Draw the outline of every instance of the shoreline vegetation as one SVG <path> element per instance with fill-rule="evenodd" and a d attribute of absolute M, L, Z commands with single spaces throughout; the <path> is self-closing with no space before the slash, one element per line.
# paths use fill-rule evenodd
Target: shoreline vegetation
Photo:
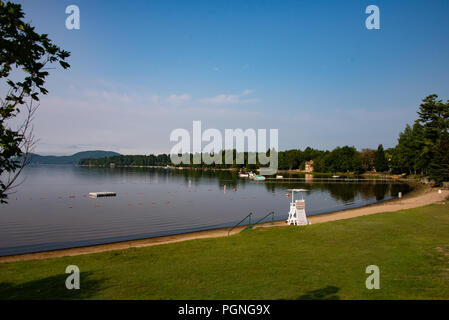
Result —
<path fill-rule="evenodd" d="M 283 170 L 277 170 L 277 174 L 281 173 L 288 174 L 311 174 L 309 175 L 328 177 L 337 174 L 344 177 L 349 176 L 371 177 L 381 179 L 398 179 L 410 181 L 416 181 L 422 176 L 418 174 L 412 175 L 395 174 L 387 172 L 366 172 L 362 173 L 348 172 L 323 172 L 307 171 L 299 169 L 285 169 Z M 114 165 L 113 167 L 106 165 L 78 164 L 77 167 L 86 167 L 119 169 L 126 168 L 148 168 L 163 169 L 186 170 L 220 171 L 229 171 L 237 173 L 243 169 L 235 167 L 229 168 L 201 167 L 164 165 L 166 166 L 158 165 L 126 165 L 120 166 Z M 255 169 L 257 173 L 260 169 Z"/>
<path fill-rule="evenodd" d="M 231 228 L 219 228 L 187 233 L 178 234 L 135 240 L 117 242 L 106 244 L 47 251 L 26 254 L 14 255 L 0 257 L 0 264 L 10 262 L 56 258 L 71 256 L 86 255 L 102 252 L 144 247 L 185 241 L 190 240 L 221 237 L 228 236 L 228 232 Z M 441 190 L 441 194 L 437 192 L 437 188 L 424 187 L 419 187 L 407 194 L 402 198 L 398 198 L 357 208 L 337 211 L 319 215 L 309 216 L 308 219 L 312 224 L 317 224 L 334 221 L 349 219 L 357 217 L 385 212 L 393 212 L 415 208 L 437 203 L 445 202 L 449 196 L 449 190 Z M 256 225 L 255 228 L 262 227 L 274 227 L 286 226 L 284 219 L 273 223 L 269 222 Z M 248 226 L 241 226 L 234 229 L 231 235 L 238 234 Z"/>
<path fill-rule="evenodd" d="M 41 259 L 24 261 L 11 260 L 7 263 L 0 263 L 0 299 L 167 299 L 306 299 L 449 299 L 449 280 L 447 267 L 449 262 L 449 204 L 446 199 L 449 191 L 439 194 L 433 189 L 426 188 L 403 198 L 376 206 L 382 213 L 355 216 L 356 210 L 326 215 L 334 222 L 315 221 L 307 227 L 270 227 L 270 223 L 228 237 L 220 236 L 211 237 L 206 231 L 202 237 L 188 238 L 150 244 L 147 240 L 135 241 L 133 246 L 122 242 L 115 250 L 102 251 L 100 246 L 95 247 L 96 253 L 70 251 L 71 255 L 64 251 L 42 254 Z M 381 290 L 365 290 L 366 267 L 373 264 L 378 265 L 382 271 Z M 64 284 L 67 278 L 66 267 L 75 263 L 81 270 L 81 290 L 66 290 Z M 407 210 L 406 206 L 425 205 Z"/>
<path fill-rule="evenodd" d="M 438 185 L 444 181 L 449 181 L 449 101 L 445 104 L 436 94 L 432 94 L 423 99 L 417 112 L 419 117 L 411 127 L 408 123 L 403 131 L 399 135 L 398 142 L 395 147 L 384 150 L 383 144 L 379 144 L 377 150 L 366 148 L 359 151 L 353 146 L 336 147 L 332 151 L 315 149 L 308 147 L 303 150 L 295 149 L 280 151 L 271 148 L 265 152 L 237 152 L 237 150 L 223 150 L 208 154 L 192 153 L 185 152 L 177 155 L 183 157 L 183 164 L 175 166 L 172 162 L 170 154 L 148 155 L 123 155 L 101 158 L 80 160 L 78 164 L 84 166 L 115 167 L 146 167 L 151 166 L 192 168 L 255 171 L 273 164 L 262 165 L 259 161 L 261 155 L 266 159 L 273 161 L 272 153 L 277 151 L 277 170 L 290 172 L 295 169 L 303 172 L 352 174 L 359 175 L 365 173 L 394 174 L 403 176 L 410 175 L 427 176 Z M 226 162 L 226 153 L 232 153 L 233 164 Z M 205 164 L 204 159 L 212 160 Z M 245 137 L 239 137 L 244 142 Z"/>

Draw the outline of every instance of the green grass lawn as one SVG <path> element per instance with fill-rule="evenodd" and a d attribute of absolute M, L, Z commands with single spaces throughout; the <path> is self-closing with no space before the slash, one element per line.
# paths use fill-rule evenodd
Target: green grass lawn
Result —
<path fill-rule="evenodd" d="M 303 227 L 285 227 L 259 228 L 226 238 L 204 239 L 144 248 L 108 252 L 81 256 L 0 264 L 0 299 L 7 299 L 312 299 L 449 299 L 449 205 L 435 205 L 393 213 L 387 213 Z M 66 266 L 76 264 L 81 270 L 81 290 L 69 290 L 65 289 Z M 368 290 L 365 286 L 366 275 L 365 270 L 368 265 L 377 265 L 380 269 L 380 290 Z"/>

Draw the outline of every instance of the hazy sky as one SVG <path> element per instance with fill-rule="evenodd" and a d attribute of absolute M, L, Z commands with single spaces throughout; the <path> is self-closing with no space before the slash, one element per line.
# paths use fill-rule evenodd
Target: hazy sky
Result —
<path fill-rule="evenodd" d="M 201 120 L 204 128 L 256 128 L 279 128 L 279 149 L 312 147 L 329 149 L 344 145 L 375 148 L 380 143 L 387 147 L 395 146 L 399 132 L 417 117 L 416 111 L 422 98 L 431 93 L 438 93 L 443 100 L 449 99 L 449 0 L 414 1 L 410 0 L 280 1 L 191 1 L 101 1 L 21 0 L 27 18 L 41 33 L 47 33 L 54 42 L 72 53 L 69 71 L 53 70 L 48 81 L 49 96 L 44 97 L 34 123 L 36 136 L 40 139 L 35 152 L 46 154 L 70 154 L 83 150 L 100 149 L 111 150 L 126 154 L 143 154 L 168 152 L 174 144 L 169 141 L 170 132 L 178 127 L 192 130 L 192 120 Z M 371 4 L 378 5 L 381 13 L 380 30 L 367 30 L 365 26 L 365 8 Z M 78 5 L 81 13 L 81 30 L 67 30 L 65 8 L 72 3 Z"/>

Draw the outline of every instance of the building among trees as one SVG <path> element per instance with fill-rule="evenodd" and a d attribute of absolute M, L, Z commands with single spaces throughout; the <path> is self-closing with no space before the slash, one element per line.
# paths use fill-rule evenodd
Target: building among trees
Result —
<path fill-rule="evenodd" d="M 305 164 L 305 172 L 313 172 L 314 170 L 314 161 L 312 160 L 308 161 L 306 161 Z"/>

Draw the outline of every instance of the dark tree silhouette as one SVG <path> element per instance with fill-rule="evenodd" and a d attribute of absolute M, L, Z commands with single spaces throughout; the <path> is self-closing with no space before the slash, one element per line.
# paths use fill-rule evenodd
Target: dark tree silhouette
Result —
<path fill-rule="evenodd" d="M 57 62 L 65 69 L 71 66 L 64 60 L 69 57 L 70 53 L 61 49 L 52 43 L 46 34 L 38 34 L 32 26 L 24 21 L 24 14 L 20 5 L 0 0 L 0 81 L 5 81 L 8 89 L 5 97 L 0 99 L 0 203 L 6 202 L 7 196 L 13 187 L 17 185 L 17 179 L 23 168 L 29 162 L 29 155 L 35 143 L 32 127 L 33 116 L 38 106 L 39 95 L 48 93 L 44 86 L 45 80 L 48 75 L 48 65 Z M 11 124 L 11 120 L 16 117 L 21 111 L 25 113 L 23 122 L 14 128 Z M 18 78 L 22 80 L 11 80 Z"/>

